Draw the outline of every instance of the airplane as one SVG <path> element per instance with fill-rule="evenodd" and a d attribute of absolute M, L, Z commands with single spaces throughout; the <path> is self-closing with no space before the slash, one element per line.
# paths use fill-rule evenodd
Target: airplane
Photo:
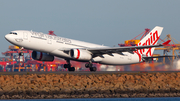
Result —
<path fill-rule="evenodd" d="M 52 61 L 54 60 L 54 56 L 62 58 L 66 60 L 67 64 L 64 64 L 64 68 L 68 68 L 68 71 L 75 71 L 75 68 L 71 66 L 70 60 L 71 61 L 72 60 L 82 62 L 87 62 L 85 65 L 86 68 L 89 68 L 90 71 L 95 71 L 98 69 L 92 64 L 95 63 L 110 65 L 124 65 L 140 63 L 153 58 L 152 56 L 155 48 L 156 47 L 167 45 L 171 40 L 169 40 L 161 44 L 157 44 L 158 40 L 159 39 L 163 29 L 163 27 L 156 26 L 153 30 L 146 35 L 136 46 L 120 47 L 111 47 L 95 44 L 82 41 L 75 40 L 67 38 L 49 35 L 48 34 L 44 34 L 41 32 L 37 32 L 25 30 L 19 30 L 11 31 L 9 34 L 5 35 L 5 39 L 11 43 L 17 46 L 21 47 L 21 49 L 26 49 L 33 50 L 32 54 L 32 58 L 35 60 L 42 61 Z"/>

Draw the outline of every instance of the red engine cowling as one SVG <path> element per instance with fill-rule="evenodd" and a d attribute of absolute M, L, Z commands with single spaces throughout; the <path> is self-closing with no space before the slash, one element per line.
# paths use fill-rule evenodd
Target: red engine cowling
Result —
<path fill-rule="evenodd" d="M 92 56 L 90 52 L 86 50 L 75 49 L 71 49 L 70 54 L 72 58 L 79 60 L 88 61 L 92 59 Z"/>
<path fill-rule="evenodd" d="M 50 55 L 46 53 L 34 51 L 32 53 L 32 57 L 34 60 L 43 61 L 54 61 L 54 56 L 52 55 Z"/>

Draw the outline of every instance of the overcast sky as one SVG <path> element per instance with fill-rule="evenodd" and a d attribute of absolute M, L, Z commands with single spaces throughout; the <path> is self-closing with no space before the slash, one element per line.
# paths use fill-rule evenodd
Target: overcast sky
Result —
<path fill-rule="evenodd" d="M 11 44 L 3 38 L 4 36 L 13 30 L 31 30 L 39 32 L 48 33 L 49 30 L 53 30 L 56 35 L 68 38 L 90 42 L 98 44 L 103 44 L 109 46 L 118 46 L 118 43 L 124 43 L 125 40 L 128 40 L 133 38 L 144 31 L 145 28 L 149 28 L 152 29 L 156 26 L 160 26 L 164 27 L 161 37 L 163 40 L 167 34 L 171 34 L 175 38 L 180 41 L 180 34 L 179 30 L 180 26 L 180 0 L 0 0 L 0 39 L 1 45 L 0 52 L 5 52 Z"/>

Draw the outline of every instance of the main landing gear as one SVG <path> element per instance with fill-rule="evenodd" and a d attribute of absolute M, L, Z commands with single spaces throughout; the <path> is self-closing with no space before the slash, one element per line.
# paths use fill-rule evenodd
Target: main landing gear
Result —
<path fill-rule="evenodd" d="M 66 60 L 67 64 L 64 64 L 64 68 L 68 68 L 68 71 L 75 71 L 75 67 L 71 67 L 70 60 Z M 85 66 L 85 67 L 90 69 L 90 71 L 94 71 L 94 73 L 97 69 L 95 66 L 94 68 L 92 62 L 88 62 L 90 63 L 86 63 Z"/>
<path fill-rule="evenodd" d="M 86 63 L 85 66 L 85 67 L 90 69 L 90 71 L 94 71 L 94 73 L 97 69 L 95 66 L 94 68 L 92 62 L 88 62 L 90 63 Z"/>
<path fill-rule="evenodd" d="M 75 71 L 75 67 L 71 67 L 70 60 L 66 60 L 67 64 L 64 64 L 64 68 L 68 68 L 68 71 Z"/>

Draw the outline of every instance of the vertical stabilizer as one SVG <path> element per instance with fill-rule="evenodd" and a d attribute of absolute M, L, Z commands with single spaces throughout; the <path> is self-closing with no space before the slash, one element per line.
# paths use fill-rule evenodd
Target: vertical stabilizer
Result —
<path fill-rule="evenodd" d="M 163 29 L 163 27 L 156 26 L 153 30 L 150 31 L 152 32 L 150 32 L 136 45 L 139 46 L 154 45 L 156 45 L 157 44 L 160 37 L 161 33 Z M 140 55 L 148 56 L 148 57 L 153 55 L 153 53 L 155 48 L 153 47 L 152 48 L 142 49 L 138 50 L 139 52 L 138 53 L 142 54 Z"/>

